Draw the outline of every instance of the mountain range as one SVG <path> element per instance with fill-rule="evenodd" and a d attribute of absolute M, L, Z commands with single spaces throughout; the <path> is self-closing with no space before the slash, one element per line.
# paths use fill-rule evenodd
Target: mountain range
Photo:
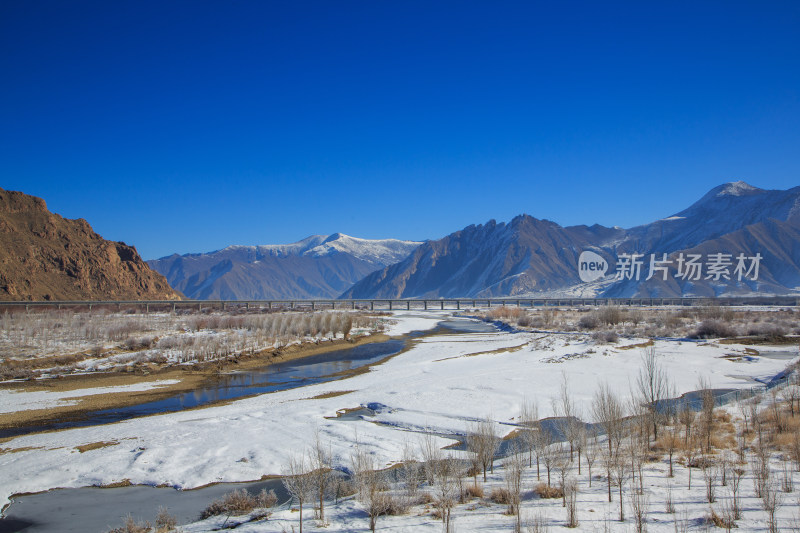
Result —
<path fill-rule="evenodd" d="M 521 214 L 508 224 L 491 221 L 482 225 L 470 226 L 438 240 L 425 242 L 404 260 L 369 275 L 342 294 L 342 298 L 409 298 L 535 296 L 706 296 L 796 293 L 800 288 L 800 186 L 787 190 L 765 190 L 737 181 L 715 187 L 690 207 L 672 216 L 630 229 L 604 227 L 599 225 L 563 227 L 553 222 Z M 605 263 L 608 273 L 599 279 L 585 282 L 580 278 L 579 261 L 583 252 L 592 252 Z M 685 262 L 692 259 L 701 266 L 698 271 L 687 272 Z M 649 278 L 651 258 L 656 261 L 655 275 Z"/>
<path fill-rule="evenodd" d="M 247 299 L 382 298 L 712 296 L 760 294 L 800 294 L 800 186 L 785 190 L 763 190 L 738 180 L 715 187 L 688 208 L 662 219 L 632 228 L 578 225 L 569 227 L 523 214 L 506 223 L 492 220 L 484 224 L 472 225 L 439 239 L 420 242 L 391 239 L 367 240 L 341 234 L 315 235 L 287 245 L 233 246 L 211 252 L 169 256 L 144 262 L 132 246 L 103 239 L 82 219 L 70 220 L 49 212 L 44 201 L 20 192 L 0 190 L 0 300 L 123 299 L 163 299 L 180 298 L 240 300 Z"/>
<path fill-rule="evenodd" d="M 255 299 L 295 299 L 334 298 L 370 273 L 401 260 L 422 243 L 390 239 L 382 240 L 367 240 L 336 233 L 331 235 L 314 235 L 295 243 L 286 245 L 231 246 L 213 252 L 181 255 L 175 254 L 148 262 L 151 268 L 164 275 L 172 286 L 191 299 L 219 299 L 232 300 Z"/>

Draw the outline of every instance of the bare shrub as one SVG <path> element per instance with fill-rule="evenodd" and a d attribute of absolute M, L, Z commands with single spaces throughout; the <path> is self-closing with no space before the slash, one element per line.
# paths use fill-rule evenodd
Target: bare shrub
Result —
<path fill-rule="evenodd" d="M 141 522 L 137 523 L 130 514 L 126 518 L 123 526 L 109 530 L 108 533 L 149 533 L 151 529 L 151 525 L 147 522 Z"/>
<path fill-rule="evenodd" d="M 547 518 L 540 512 L 530 518 L 526 522 L 526 529 L 527 533 L 547 533 L 549 530 L 549 522 Z"/>
<path fill-rule="evenodd" d="M 253 495 L 245 489 L 238 489 L 225 495 L 221 499 L 213 501 L 201 514 L 201 518 L 203 519 L 222 514 L 226 514 L 239 515 L 246 514 L 257 508 L 269 508 L 274 506 L 277 501 L 274 491 L 269 491 L 263 490 L 257 495 Z"/>
<path fill-rule="evenodd" d="M 699 325 L 697 329 L 689 338 L 726 338 L 736 336 L 736 331 L 728 324 L 719 320 L 705 320 Z"/>
<path fill-rule="evenodd" d="M 613 331 L 598 331 L 592 334 L 592 339 L 598 342 L 615 343 L 618 341 L 619 337 L 617 333 Z"/>
<path fill-rule="evenodd" d="M 485 493 L 482 487 L 478 485 L 472 484 L 474 485 L 468 485 L 465 489 L 465 496 L 469 498 L 484 498 Z"/>
<path fill-rule="evenodd" d="M 167 532 L 171 531 L 176 528 L 177 524 L 177 520 L 175 516 L 171 515 L 166 508 L 160 506 L 158 514 L 156 518 L 156 528 L 158 532 Z M 274 504 L 264 507 L 272 507 Z"/>
<path fill-rule="evenodd" d="M 555 487 L 549 486 L 544 483 L 540 483 L 535 487 L 534 491 L 540 498 L 544 499 L 548 499 L 563 498 L 564 494 L 560 487 Z"/>
<path fill-rule="evenodd" d="M 504 505 L 508 505 L 512 503 L 512 497 L 509 490 L 501 487 L 497 487 L 492 490 L 488 498 L 494 503 Z"/>
<path fill-rule="evenodd" d="M 579 319 L 577 324 L 579 328 L 586 330 L 593 330 L 597 328 L 600 324 L 599 318 L 593 314 L 586 314 Z"/>

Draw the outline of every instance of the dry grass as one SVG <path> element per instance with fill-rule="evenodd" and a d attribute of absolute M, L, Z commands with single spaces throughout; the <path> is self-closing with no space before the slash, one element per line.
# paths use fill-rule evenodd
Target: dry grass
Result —
<path fill-rule="evenodd" d="M 540 483 L 534 488 L 534 493 L 538 495 L 541 498 L 546 499 L 561 498 L 564 496 L 563 491 L 559 487 L 555 487 L 549 486 L 544 483 Z"/>
<path fill-rule="evenodd" d="M 464 490 L 464 494 L 465 498 L 483 498 L 485 494 L 483 487 L 479 485 L 472 484 L 467 486 Z"/>
<path fill-rule="evenodd" d="M 88 451 L 118 445 L 120 442 L 113 440 L 111 441 L 101 441 L 78 446 L 74 448 L 81 453 L 84 453 Z"/>
<path fill-rule="evenodd" d="M 275 505 L 277 498 L 274 491 L 269 491 L 263 490 L 257 495 L 253 495 L 244 489 L 239 489 L 227 494 L 221 499 L 215 501 L 202 512 L 201 517 L 203 519 L 222 514 L 228 514 L 239 515 L 246 514 L 257 508 L 269 508 Z"/>
<path fill-rule="evenodd" d="M 512 502 L 512 497 L 510 492 L 505 488 L 498 487 L 493 489 L 492 490 L 488 498 L 493 502 L 497 504 L 508 505 Z"/>

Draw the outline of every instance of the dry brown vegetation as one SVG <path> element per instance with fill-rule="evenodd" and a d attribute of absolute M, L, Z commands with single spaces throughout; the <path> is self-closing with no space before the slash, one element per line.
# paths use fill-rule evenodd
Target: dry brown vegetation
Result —
<path fill-rule="evenodd" d="M 800 335 L 800 313 L 794 309 L 771 310 L 759 310 L 713 306 L 691 306 L 676 308 L 650 308 L 603 306 L 592 308 L 554 309 L 542 308 L 530 309 L 501 306 L 477 313 L 478 317 L 488 321 L 499 321 L 521 329 L 592 333 L 593 338 L 601 342 L 616 342 L 619 336 L 632 337 L 662 337 L 719 338 L 742 337 L 745 342 L 762 342 L 777 343 L 786 342 L 786 336 Z"/>
<path fill-rule="evenodd" d="M 281 350 L 288 345 L 303 342 L 317 342 L 339 338 L 348 339 L 353 331 L 377 332 L 385 321 L 374 315 L 357 312 L 273 312 L 263 309 L 248 311 L 240 309 L 226 312 L 185 310 L 169 313 L 135 313 L 113 312 L 100 309 L 93 311 L 53 310 L 5 312 L 0 315 L 0 379 L 28 379 L 42 376 L 101 370 L 105 371 L 146 372 L 169 365 L 205 363 L 228 360 L 255 354 L 265 350 Z"/>
<path fill-rule="evenodd" d="M 254 495 L 244 489 L 239 489 L 227 494 L 220 499 L 213 502 L 202 513 L 201 518 L 205 519 L 209 517 L 224 514 L 241 515 L 249 513 L 257 508 L 268 509 L 274 506 L 277 501 L 274 491 L 270 491 L 262 490 L 258 495 Z"/>

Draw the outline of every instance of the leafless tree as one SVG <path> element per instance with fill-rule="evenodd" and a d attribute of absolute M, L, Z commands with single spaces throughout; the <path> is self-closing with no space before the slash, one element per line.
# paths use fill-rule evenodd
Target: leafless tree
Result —
<path fill-rule="evenodd" d="M 714 415 L 715 401 L 712 390 L 708 381 L 704 378 L 699 381 L 699 389 L 701 392 L 702 403 L 700 424 L 703 432 L 706 453 L 709 453 L 711 448 L 711 439 L 714 429 Z"/>
<path fill-rule="evenodd" d="M 706 489 L 706 498 L 708 503 L 714 503 L 716 500 L 715 486 L 717 478 L 718 471 L 709 456 L 703 455 L 701 458 L 701 468 Z"/>
<path fill-rule="evenodd" d="M 594 420 L 602 427 L 608 438 L 608 446 L 609 452 L 613 455 L 620 444 L 622 440 L 624 432 L 624 422 L 625 410 L 622 403 L 617 396 L 611 389 L 607 383 L 601 383 L 594 395 L 592 409 Z"/>
<path fill-rule="evenodd" d="M 688 490 L 691 490 L 692 473 L 692 469 L 695 464 L 700 453 L 700 447 L 695 437 L 693 436 L 686 445 L 684 453 L 686 461 L 686 465 L 688 473 Z"/>
<path fill-rule="evenodd" d="M 592 468 L 598 456 L 598 446 L 596 430 L 592 427 L 588 431 L 584 433 L 583 438 L 584 443 L 582 447 L 584 451 L 584 455 L 588 470 L 589 489 L 592 485 Z"/>
<path fill-rule="evenodd" d="M 520 424 L 523 428 L 521 433 L 522 441 L 524 442 L 529 454 L 529 467 L 532 467 L 532 463 L 533 453 L 536 446 L 536 441 L 538 437 L 536 433 L 540 431 L 538 410 L 538 406 L 534 400 L 526 399 L 523 402 L 520 417 Z"/>
<path fill-rule="evenodd" d="M 578 520 L 577 507 L 578 483 L 574 478 L 569 478 L 565 483 L 563 488 L 565 496 L 566 502 L 567 519 L 566 520 L 566 527 L 571 528 L 576 528 L 579 524 Z"/>
<path fill-rule="evenodd" d="M 630 497 L 635 529 L 636 533 L 646 533 L 647 529 L 647 516 L 649 508 L 649 498 L 644 493 L 637 491 L 632 491 Z"/>
<path fill-rule="evenodd" d="M 552 447 L 556 450 L 555 457 L 555 467 L 559 477 L 559 487 L 562 493 L 562 507 L 566 507 L 565 485 L 569 474 L 571 470 L 571 463 L 567 455 L 565 449 L 564 451 L 560 442 L 556 445 Z"/>
<path fill-rule="evenodd" d="M 524 469 L 524 460 L 520 450 L 514 446 L 509 454 L 503 462 L 505 484 L 509 494 L 508 513 L 516 517 L 515 526 L 515 533 L 520 533 L 521 529 L 521 514 L 520 509 L 522 486 L 522 476 Z"/>
<path fill-rule="evenodd" d="M 569 388 L 569 383 L 566 374 L 562 373 L 562 378 L 558 400 L 553 402 L 554 412 L 558 418 L 558 429 L 563 434 L 569 445 L 569 460 L 572 461 L 574 452 L 579 435 L 580 428 L 583 424 L 580 419 Z"/>
<path fill-rule="evenodd" d="M 730 487 L 732 498 L 733 519 L 738 520 L 741 518 L 741 512 L 739 491 L 742 478 L 745 474 L 745 470 L 741 468 L 732 468 L 730 474 Z"/>
<path fill-rule="evenodd" d="M 486 482 L 487 470 L 493 470 L 494 457 L 499 447 L 500 440 L 495 431 L 494 423 L 488 419 L 483 419 L 468 429 L 467 442 L 467 448 L 476 456 L 477 456 L 482 468 L 484 482 Z"/>
<path fill-rule="evenodd" d="M 417 460 L 409 443 L 405 442 L 403 450 L 402 469 L 402 476 L 406 491 L 406 496 L 410 499 L 416 496 L 421 482 L 421 465 Z"/>
<path fill-rule="evenodd" d="M 351 458 L 354 480 L 358 489 L 358 499 L 364 506 L 369 518 L 369 529 L 374 533 L 378 518 L 391 508 L 392 500 L 386 489 L 385 482 L 382 476 L 378 471 L 373 457 L 358 447 L 355 453 Z"/>
<path fill-rule="evenodd" d="M 673 458 L 677 449 L 680 444 L 680 440 L 674 428 L 670 427 L 662 438 L 665 450 L 667 451 L 669 463 L 668 477 L 674 477 L 673 462 Z"/>
<path fill-rule="evenodd" d="M 782 498 L 780 493 L 772 483 L 767 483 L 763 489 L 761 497 L 763 509 L 766 511 L 768 519 L 768 529 L 770 533 L 778 533 L 779 529 L 778 527 L 776 514 L 778 509 L 782 503 Z"/>
<path fill-rule="evenodd" d="M 313 448 L 309 451 L 309 463 L 312 471 L 308 474 L 312 477 L 315 486 L 318 503 L 318 517 L 320 521 L 324 522 L 324 500 L 328 493 L 332 468 L 330 451 L 322 444 L 319 429 L 315 433 L 315 439 Z"/>
<path fill-rule="evenodd" d="M 644 349 L 641 368 L 637 379 L 637 385 L 639 397 L 647 411 L 647 415 L 653 435 L 653 440 L 658 440 L 658 429 L 660 421 L 663 417 L 663 403 L 666 399 L 669 386 L 666 374 L 657 360 L 657 354 L 654 345 Z"/>
<path fill-rule="evenodd" d="M 461 474 L 458 461 L 451 456 L 444 457 L 440 456 L 435 462 L 434 474 L 435 480 L 435 504 L 441 515 L 445 533 L 451 533 L 452 528 L 451 517 L 451 511 L 460 495 L 458 489 L 458 480 Z"/>
<path fill-rule="evenodd" d="M 301 533 L 303 529 L 303 505 L 308 498 L 312 497 L 315 485 L 314 478 L 308 472 L 308 466 L 303 455 L 291 458 L 287 463 L 282 480 L 283 484 L 286 489 L 298 503 L 299 507 L 299 529 Z"/>
<path fill-rule="evenodd" d="M 618 487 L 619 493 L 619 521 L 623 522 L 625 518 L 624 511 L 623 491 L 625 483 L 630 476 L 630 466 L 627 457 L 625 446 L 620 446 L 612 458 L 612 467 L 611 471 L 614 483 Z"/>
<path fill-rule="evenodd" d="M 687 446 L 692 436 L 692 429 L 696 417 L 696 413 L 692 408 L 690 403 L 687 399 L 681 402 L 681 404 L 678 413 L 679 420 L 684 429 L 684 444 Z"/>

